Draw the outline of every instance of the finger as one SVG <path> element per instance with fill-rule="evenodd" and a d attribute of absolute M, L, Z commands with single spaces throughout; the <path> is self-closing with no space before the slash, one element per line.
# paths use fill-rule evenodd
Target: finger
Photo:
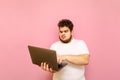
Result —
<path fill-rule="evenodd" d="M 46 71 L 46 63 L 43 63 L 43 67 Z"/>
<path fill-rule="evenodd" d="M 49 65 L 47 63 L 46 68 L 46 70 L 49 71 Z"/>
<path fill-rule="evenodd" d="M 59 59 L 59 63 L 58 61 L 59 64 L 62 63 L 62 59 Z"/>
<path fill-rule="evenodd" d="M 50 67 L 50 72 L 54 73 L 53 72 L 53 69 L 51 68 Z"/>
<path fill-rule="evenodd" d="M 60 63 L 61 61 L 60 57 L 58 55 L 57 60 L 57 62 Z"/>
<path fill-rule="evenodd" d="M 43 61 L 40 66 L 42 69 L 44 65 L 43 66 Z"/>

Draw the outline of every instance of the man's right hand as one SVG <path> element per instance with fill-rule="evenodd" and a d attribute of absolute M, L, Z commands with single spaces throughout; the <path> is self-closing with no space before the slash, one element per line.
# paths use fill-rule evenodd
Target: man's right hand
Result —
<path fill-rule="evenodd" d="M 53 73 L 54 73 L 53 69 L 48 66 L 50 65 L 46 64 L 48 63 L 42 62 L 40 66 L 43 70 Z"/>

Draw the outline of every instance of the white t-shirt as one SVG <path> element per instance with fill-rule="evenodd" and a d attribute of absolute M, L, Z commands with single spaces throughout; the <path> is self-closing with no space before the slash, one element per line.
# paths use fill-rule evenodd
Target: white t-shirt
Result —
<path fill-rule="evenodd" d="M 56 50 L 58 56 L 59 55 L 76 55 L 85 54 L 89 54 L 88 48 L 87 47 L 84 41 L 82 40 L 80 40 L 72 39 L 71 42 L 67 43 L 62 43 L 61 41 L 55 42 L 55 43 L 51 45 L 51 49 L 54 50 Z M 53 79 L 54 80 L 85 80 L 84 71 L 85 73 L 84 66 L 76 65 L 73 64 L 68 62 L 68 64 L 63 68 L 59 71 L 55 73 L 54 72 Z"/>

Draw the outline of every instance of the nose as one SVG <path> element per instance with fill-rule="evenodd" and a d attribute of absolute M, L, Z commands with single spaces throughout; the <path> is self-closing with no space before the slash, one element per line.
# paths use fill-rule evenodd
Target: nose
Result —
<path fill-rule="evenodd" d="M 62 32 L 62 34 L 65 34 L 65 32 Z"/>
<path fill-rule="evenodd" d="M 62 33 L 62 36 L 65 36 L 65 33 Z"/>
<path fill-rule="evenodd" d="M 66 35 L 64 34 L 62 34 L 62 37 Z"/>

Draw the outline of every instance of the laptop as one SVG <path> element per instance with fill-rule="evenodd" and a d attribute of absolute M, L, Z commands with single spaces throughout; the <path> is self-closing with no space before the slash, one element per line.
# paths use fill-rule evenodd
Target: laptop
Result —
<path fill-rule="evenodd" d="M 34 46 L 28 45 L 28 49 L 31 57 L 32 63 L 37 65 L 40 66 L 42 62 L 46 62 L 49 66 L 50 67 L 55 71 L 57 71 L 61 69 L 68 64 L 63 62 L 60 64 L 58 64 L 57 61 L 56 51 L 55 50 L 45 49 L 47 48 L 42 48 Z"/>

